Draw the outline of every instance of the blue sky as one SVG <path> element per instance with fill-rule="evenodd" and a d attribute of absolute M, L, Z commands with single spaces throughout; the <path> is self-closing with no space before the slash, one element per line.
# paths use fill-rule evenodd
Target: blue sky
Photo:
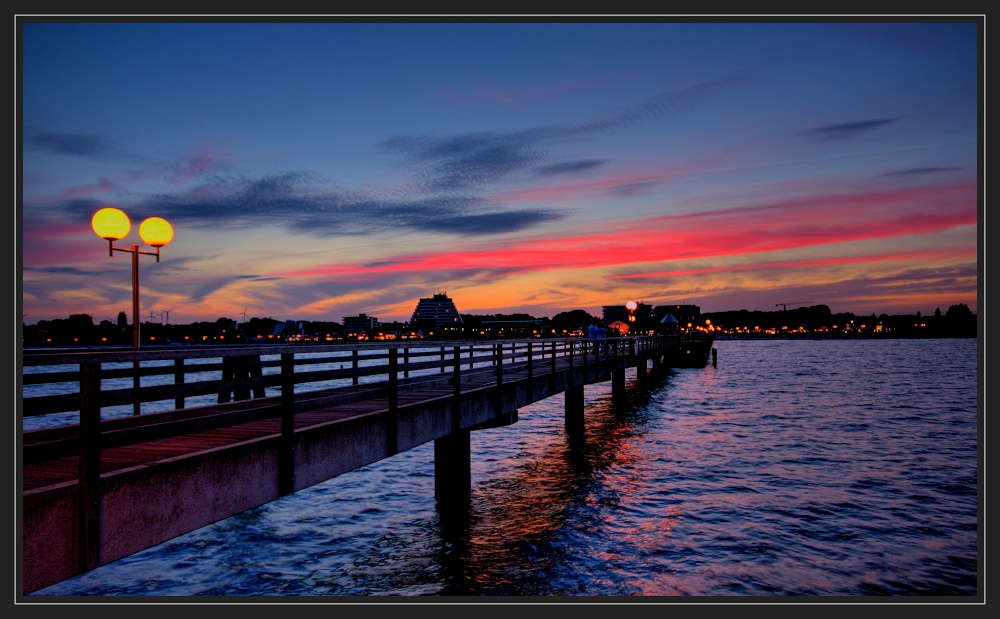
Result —
<path fill-rule="evenodd" d="M 159 214 L 174 223 L 176 236 L 160 263 L 143 263 L 143 312 L 170 307 L 173 322 L 248 314 L 322 321 L 360 312 L 406 320 L 418 298 L 446 288 L 462 312 L 526 311 L 539 315 L 641 299 L 651 303 L 696 302 L 705 310 L 772 309 L 775 303 L 799 299 L 828 304 L 835 311 L 925 312 L 960 301 L 976 307 L 976 235 L 977 33 L 972 24 L 33 24 L 23 25 L 24 309 L 33 320 L 86 312 L 103 319 L 129 307 L 128 260 L 110 257 L 88 223 L 97 208 L 116 205 L 133 218 L 133 239 L 142 218 Z"/>

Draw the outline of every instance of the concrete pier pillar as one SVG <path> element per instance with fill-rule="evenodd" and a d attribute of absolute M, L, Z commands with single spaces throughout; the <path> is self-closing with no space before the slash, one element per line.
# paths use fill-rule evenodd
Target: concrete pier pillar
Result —
<path fill-rule="evenodd" d="M 584 387 L 581 383 L 581 385 L 569 388 L 565 392 L 565 427 L 568 434 L 582 434 L 584 427 Z"/>
<path fill-rule="evenodd" d="M 465 504 L 469 499 L 471 492 L 471 457 L 470 430 L 460 430 L 434 441 L 435 497 L 440 507 L 447 507 Z"/>
<path fill-rule="evenodd" d="M 613 369 L 611 378 L 612 386 L 612 399 L 618 399 L 625 397 L 625 368 L 620 369 Z"/>

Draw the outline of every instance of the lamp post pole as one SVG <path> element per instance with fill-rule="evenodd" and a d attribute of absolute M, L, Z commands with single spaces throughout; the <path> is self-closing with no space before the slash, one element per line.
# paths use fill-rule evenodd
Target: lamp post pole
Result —
<path fill-rule="evenodd" d="M 132 286 L 133 332 L 133 348 L 138 351 L 140 347 L 139 295 L 139 245 L 133 244 L 131 249 L 132 259 Z"/>
<path fill-rule="evenodd" d="M 160 249 L 158 246 L 155 252 L 141 250 L 138 245 L 133 244 L 131 249 L 126 249 L 123 247 L 115 247 L 114 241 L 108 239 L 108 255 L 113 256 L 117 250 L 128 254 L 132 254 L 132 348 L 139 351 L 139 254 L 145 254 L 148 256 L 156 256 L 156 261 L 160 262 Z"/>
<path fill-rule="evenodd" d="M 113 241 L 109 240 L 109 255 L 113 255 L 114 250 L 131 254 L 132 262 L 132 304 L 133 326 L 133 349 L 140 350 L 139 277 L 139 255 L 142 254 L 155 256 L 158 263 L 159 261 L 159 247 L 156 247 L 156 251 L 152 252 L 141 250 L 138 244 L 132 244 L 130 249 L 121 248 L 113 246 Z"/>
<path fill-rule="evenodd" d="M 145 220 L 140 227 L 140 237 L 148 244 L 155 248 L 154 252 L 141 250 L 139 244 L 132 244 L 130 249 L 115 247 L 113 241 L 123 239 L 128 233 L 131 226 L 127 216 L 120 210 L 108 207 L 100 210 L 92 218 L 92 226 L 97 234 L 109 242 L 109 256 L 113 256 L 114 251 L 130 253 L 132 260 L 132 284 L 133 348 L 138 351 L 140 347 L 139 284 L 139 254 L 155 256 L 157 263 L 160 258 L 159 251 L 161 247 L 169 243 L 173 237 L 173 228 L 164 218 L 152 217 Z"/>

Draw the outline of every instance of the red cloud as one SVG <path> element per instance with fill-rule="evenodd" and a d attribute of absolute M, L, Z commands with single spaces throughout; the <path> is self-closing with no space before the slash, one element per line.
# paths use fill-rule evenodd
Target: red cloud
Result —
<path fill-rule="evenodd" d="M 838 266 L 853 264 L 901 260 L 923 261 L 930 260 L 945 260 L 955 258 L 976 258 L 976 248 L 948 250 L 900 252 L 885 254 L 872 254 L 857 256 L 772 262 L 685 269 L 681 270 L 623 274 L 610 276 L 615 279 L 644 279 L 666 277 L 675 277 L 737 271 L 745 271 L 763 269 L 771 270 L 780 269 L 798 269 L 810 267 Z"/>
<path fill-rule="evenodd" d="M 976 183 L 955 183 L 914 189 L 848 194 L 823 194 L 784 199 L 770 203 L 714 211 L 669 215 L 608 225 L 606 231 L 546 238 L 510 240 L 488 249 L 418 253 L 392 257 L 390 261 L 367 267 L 362 264 L 338 264 L 292 272 L 287 276 L 332 276 L 339 280 L 370 280 L 386 274 L 437 271 L 501 272 L 507 274 L 562 269 L 619 266 L 642 263 L 759 253 L 844 242 L 927 234 L 977 222 Z"/>

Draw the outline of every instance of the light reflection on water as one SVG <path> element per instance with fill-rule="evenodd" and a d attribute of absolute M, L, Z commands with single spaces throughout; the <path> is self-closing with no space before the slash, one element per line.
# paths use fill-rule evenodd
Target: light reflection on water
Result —
<path fill-rule="evenodd" d="M 433 446 L 428 444 L 191 533 L 38 592 L 50 595 L 368 595 L 373 594 L 574 595 L 778 595 L 976 594 L 976 340 L 830 341 L 719 341 L 719 369 L 677 370 L 645 394 L 630 388 L 624 405 L 610 402 L 610 382 L 586 387 L 587 430 L 583 440 L 570 440 L 563 431 L 563 398 L 558 396 L 521 409 L 517 425 L 473 433 L 473 498 L 467 517 L 441 522 L 433 498 Z"/>

